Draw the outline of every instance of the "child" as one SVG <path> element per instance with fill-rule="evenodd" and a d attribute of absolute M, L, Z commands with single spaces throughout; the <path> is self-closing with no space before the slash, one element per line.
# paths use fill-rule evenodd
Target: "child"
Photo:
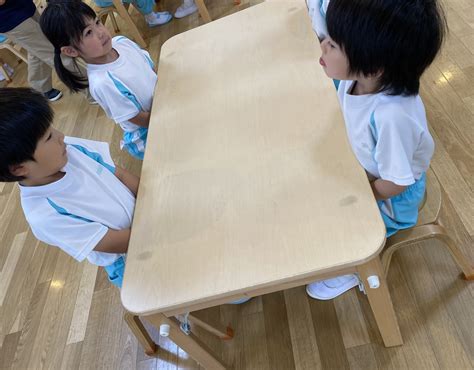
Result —
<path fill-rule="evenodd" d="M 423 103 L 418 93 L 420 77 L 433 60 L 441 47 L 445 29 L 445 20 L 441 10 L 435 0 L 331 0 L 327 9 L 327 35 L 320 31 L 322 55 L 319 61 L 328 76 L 336 80 L 338 98 L 340 102 L 350 143 L 357 158 L 366 171 L 387 230 L 387 238 L 402 229 L 410 228 L 417 223 L 418 208 L 425 191 L 425 173 L 429 166 L 434 149 L 434 142 L 429 132 Z M 331 299 L 359 284 L 357 275 L 346 275 L 307 285 L 307 294 L 316 299 Z"/>
<path fill-rule="evenodd" d="M 81 57 L 87 64 L 87 72 L 90 92 L 93 97 L 105 111 L 108 116 L 121 126 L 124 132 L 121 148 L 125 147 L 130 154 L 139 159 L 143 159 L 153 97 L 157 76 L 154 70 L 154 65 L 148 53 L 140 48 L 134 43 L 125 37 L 119 36 L 112 39 L 108 30 L 100 21 L 92 9 L 86 4 L 76 0 L 51 2 L 43 13 L 40 20 L 41 29 L 53 45 L 55 49 L 55 68 L 60 79 L 73 91 L 78 91 L 88 86 L 86 80 L 64 68 L 61 59 L 61 54 L 74 58 Z"/>
<path fill-rule="evenodd" d="M 21 203 L 26 218 L 34 234 L 39 240 L 60 248 L 80 262 L 87 258 L 91 263 L 104 267 L 111 282 L 121 288 L 125 262 L 124 256 L 127 251 L 139 179 L 121 168 L 114 166 L 107 143 L 67 137 L 52 127 L 53 112 L 46 100 L 41 94 L 30 89 L 20 88 L 2 88 L 0 95 L 0 182 L 19 182 Z"/>
<path fill-rule="evenodd" d="M 52 127 L 53 113 L 45 97 L 31 89 L 21 88 L 0 88 L 0 178 L 0 182 L 19 182 L 21 203 L 26 218 L 35 236 L 41 241 L 60 248 L 79 262 L 87 258 L 93 264 L 103 266 L 111 282 L 118 287 L 122 286 L 125 263 L 125 255 L 128 248 L 139 178 L 114 165 L 107 143 L 71 137 L 67 137 Z M 229 303 L 238 304 L 246 302 L 248 297 Z"/>

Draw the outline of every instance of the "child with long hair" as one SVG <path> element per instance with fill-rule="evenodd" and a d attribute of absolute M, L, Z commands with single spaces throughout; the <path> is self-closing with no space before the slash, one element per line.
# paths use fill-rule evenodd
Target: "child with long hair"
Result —
<path fill-rule="evenodd" d="M 97 17 L 94 11 L 86 4 L 78 0 L 62 1 L 50 1 L 42 15 L 40 21 L 42 31 L 53 45 L 55 50 L 54 66 L 59 78 L 74 92 L 89 87 L 92 96 L 104 110 L 109 117 L 119 124 L 124 132 L 120 147 L 126 149 L 131 155 L 139 159 L 143 159 L 145 148 L 154 90 L 157 79 L 153 63 L 147 51 L 143 50 L 132 41 L 123 36 L 119 36 L 112 38 L 108 30 Z M 82 58 L 87 64 L 87 80 L 67 70 L 62 63 L 61 54 L 74 58 Z"/>

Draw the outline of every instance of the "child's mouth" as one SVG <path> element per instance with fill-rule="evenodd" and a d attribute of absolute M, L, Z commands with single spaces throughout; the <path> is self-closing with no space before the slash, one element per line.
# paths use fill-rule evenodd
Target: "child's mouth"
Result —
<path fill-rule="evenodd" d="M 326 67 L 326 65 L 323 59 L 322 60 L 322 56 L 319 60 L 320 65 L 324 67 Z"/>

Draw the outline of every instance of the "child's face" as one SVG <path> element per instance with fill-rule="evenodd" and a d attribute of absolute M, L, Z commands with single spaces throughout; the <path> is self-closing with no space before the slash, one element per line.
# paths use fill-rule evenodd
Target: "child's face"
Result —
<path fill-rule="evenodd" d="M 355 79 L 353 75 L 352 77 L 349 72 L 349 65 L 348 58 L 338 44 L 337 44 L 328 36 L 322 41 L 320 45 L 322 50 L 322 55 L 319 61 L 328 77 L 339 80 L 348 80 Z"/>
<path fill-rule="evenodd" d="M 86 22 L 87 26 L 83 31 L 81 41 L 78 46 L 80 55 L 87 63 L 93 63 L 108 54 L 112 49 L 111 36 L 108 30 L 101 22 L 98 18 L 94 19 L 87 19 Z"/>
<path fill-rule="evenodd" d="M 68 160 L 67 155 L 66 146 L 64 142 L 64 134 L 50 126 L 43 137 L 38 142 L 33 156 L 35 161 L 28 161 L 21 164 L 21 170 L 24 171 L 21 175 L 26 177 L 25 183 L 34 184 L 38 185 L 44 183 L 43 180 L 55 175 L 65 166 Z"/>

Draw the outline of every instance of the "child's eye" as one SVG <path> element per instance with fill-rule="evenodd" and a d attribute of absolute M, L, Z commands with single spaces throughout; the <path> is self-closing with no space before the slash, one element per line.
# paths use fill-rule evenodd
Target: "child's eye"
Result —
<path fill-rule="evenodd" d="M 46 140 L 47 141 L 49 141 L 52 137 L 52 131 L 48 136 Z"/>
<path fill-rule="evenodd" d="M 96 21 L 96 25 L 99 25 L 101 22 L 98 18 Z"/>
<path fill-rule="evenodd" d="M 87 36 L 91 35 L 92 31 L 89 29 L 85 34 L 85 36 Z"/>
<path fill-rule="evenodd" d="M 331 42 L 330 44 L 329 42 L 330 47 L 334 49 L 335 48 L 337 47 L 333 44 Z"/>

